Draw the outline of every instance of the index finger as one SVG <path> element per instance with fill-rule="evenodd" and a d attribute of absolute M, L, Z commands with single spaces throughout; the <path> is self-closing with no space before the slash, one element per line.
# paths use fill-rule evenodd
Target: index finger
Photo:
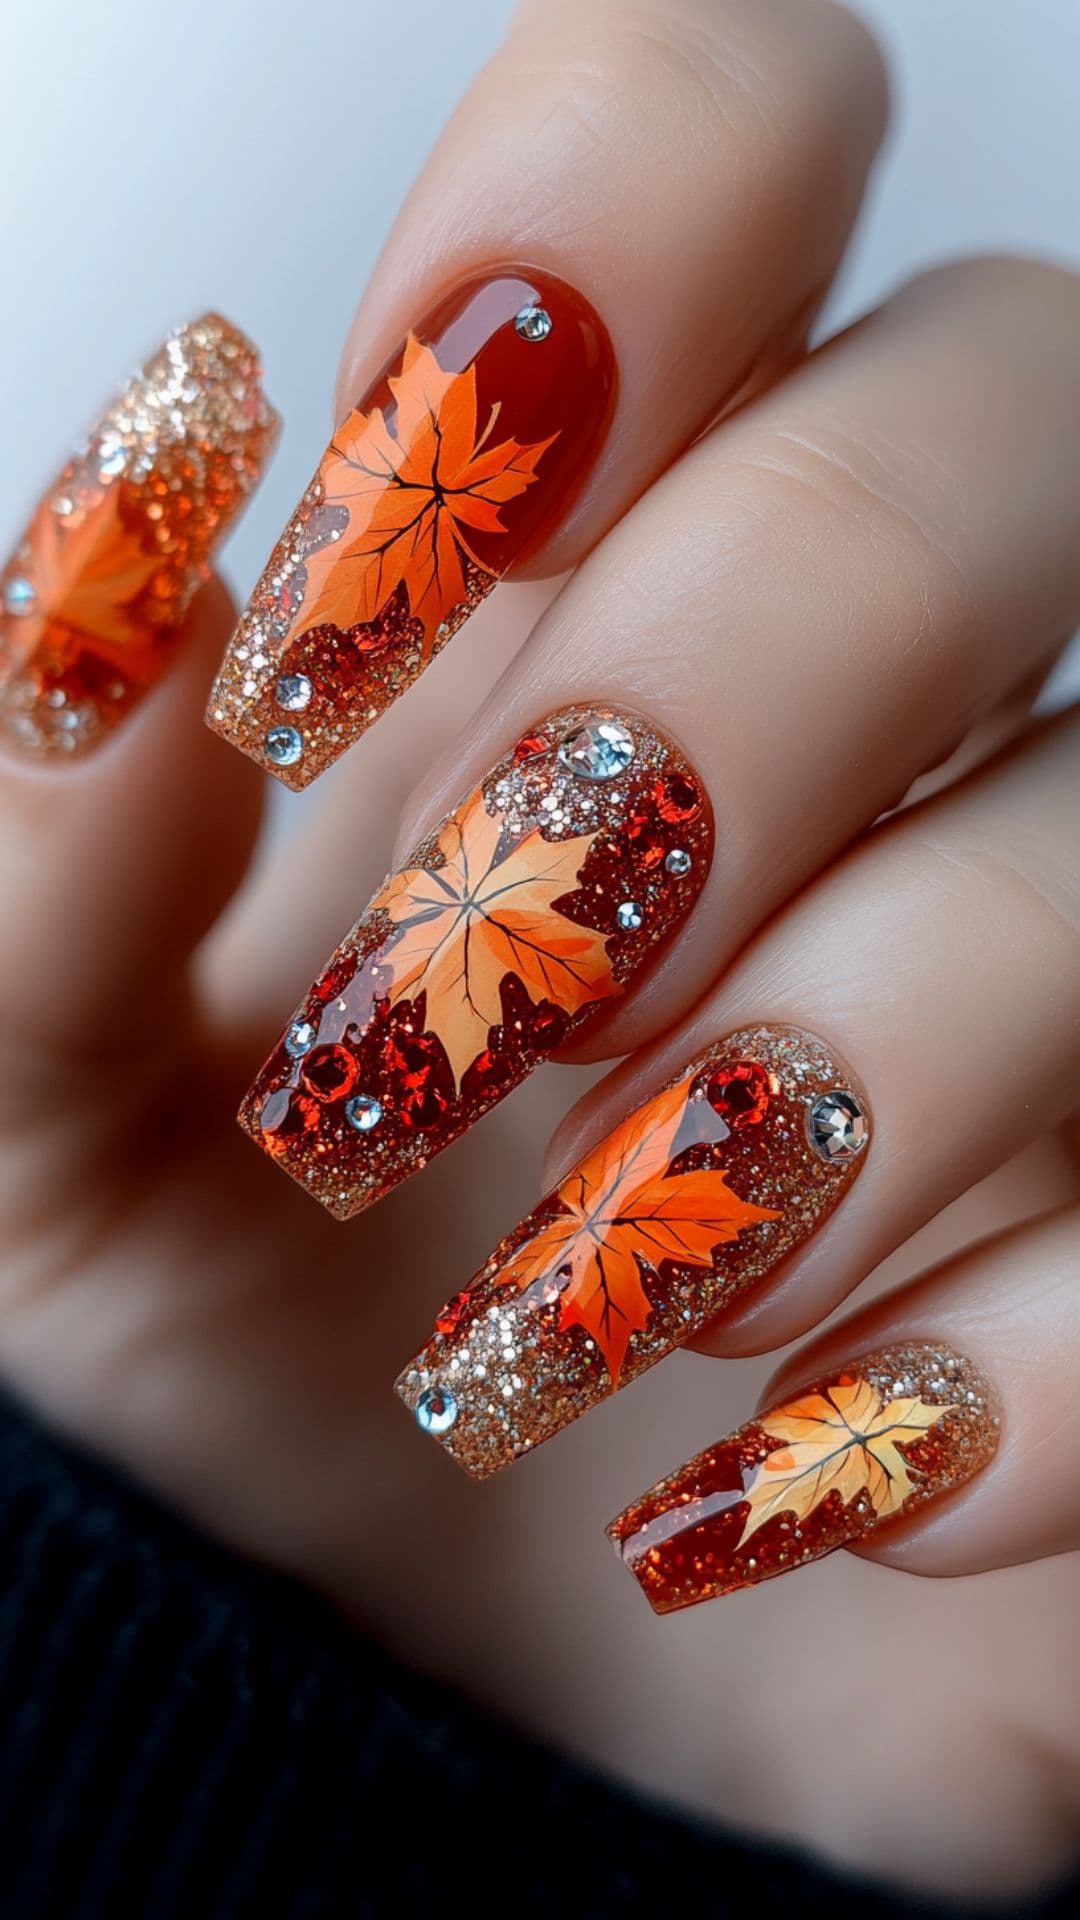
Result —
<path fill-rule="evenodd" d="M 525 1 L 506 41 L 446 129 L 396 225 L 346 343 L 338 385 L 337 430 L 263 577 L 227 656 L 210 705 L 211 725 L 294 788 L 307 786 L 413 682 L 504 572 L 523 563 L 547 572 L 571 567 L 704 425 L 796 351 L 844 246 L 885 117 L 881 63 L 863 28 L 828 0 L 671 0 L 629 14 L 619 0 Z"/>

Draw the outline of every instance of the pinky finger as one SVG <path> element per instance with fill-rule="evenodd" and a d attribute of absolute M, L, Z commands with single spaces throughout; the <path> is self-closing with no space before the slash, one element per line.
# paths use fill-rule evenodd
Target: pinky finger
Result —
<path fill-rule="evenodd" d="M 1053 1555 L 1080 1547 L 1080 1422 L 1075 1385 L 1080 1342 L 1080 1304 L 1075 1279 L 1080 1210 L 1074 1206 L 992 1240 L 848 1319 L 789 1361 L 767 1390 L 762 1409 L 747 1424 L 671 1474 L 627 1508 L 608 1529 L 618 1552 L 658 1612 L 669 1612 L 758 1583 L 847 1546 L 891 1566 L 930 1576 L 969 1574 Z"/>

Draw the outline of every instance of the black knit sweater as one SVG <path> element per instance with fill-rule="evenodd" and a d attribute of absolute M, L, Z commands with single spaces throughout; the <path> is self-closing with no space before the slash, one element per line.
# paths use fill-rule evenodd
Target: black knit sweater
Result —
<path fill-rule="evenodd" d="M 103 1468 L 60 1445 L 12 1406 L 0 1401 L 3 1567 L 0 1607 L 0 1916 L 5 1920 L 321 1920 L 339 1916 L 444 1916 L 464 1912 L 470 1846 L 483 1858 L 483 1878 L 470 1910 L 478 1916 L 753 1916 L 755 1920 L 840 1920 L 849 1910 L 890 1920 L 931 1910 L 880 1888 L 856 1887 L 791 1854 L 762 1851 L 634 1803 L 626 1795 L 488 1722 L 459 1699 L 406 1673 L 299 1589 L 217 1549 Z M 1080 1913 L 1080 1885 L 1024 1913 L 1045 1920 Z M 523 1820 L 542 1843 L 521 1853 Z"/>

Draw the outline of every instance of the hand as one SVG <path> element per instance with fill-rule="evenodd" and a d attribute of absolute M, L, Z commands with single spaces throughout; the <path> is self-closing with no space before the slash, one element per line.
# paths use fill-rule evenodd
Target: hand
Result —
<path fill-rule="evenodd" d="M 518 577 L 574 571 L 519 648 L 544 589 L 507 584 L 252 859 L 264 783 L 199 724 L 231 613 L 216 583 L 184 608 L 273 436 L 240 341 L 243 399 L 221 417 L 221 336 L 189 335 L 211 410 L 153 458 L 227 454 L 225 503 L 200 477 L 159 495 L 131 408 L 50 495 L 5 576 L 1 1361 L 14 1387 L 243 1550 L 289 1568 L 407 1655 L 635 1780 L 732 1820 L 797 1835 L 878 1873 L 972 1890 L 1032 1883 L 1067 1857 L 1075 1812 L 1075 718 L 1034 726 L 1030 701 L 1079 612 L 1080 291 L 1066 273 L 1020 261 L 939 270 L 809 359 L 805 347 L 884 126 L 875 51 L 846 14 L 817 2 L 527 5 L 431 159 L 400 220 L 346 344 L 333 447 L 319 468 L 329 519 L 302 517 L 226 659 L 211 715 L 291 786 L 323 771 L 413 677 L 466 592 Z M 276 1157 L 341 1213 L 461 1131 L 547 1049 L 503 1035 L 502 1079 L 467 1075 L 511 967 L 498 943 L 454 1003 L 462 930 L 480 916 L 474 871 L 440 932 L 438 967 L 413 855 L 524 737 L 540 793 L 583 793 L 549 716 L 600 708 L 628 730 L 627 778 L 597 783 L 597 810 L 543 836 L 530 814 L 520 838 L 630 871 L 625 797 L 672 775 L 709 799 L 645 824 L 639 928 L 601 882 L 514 876 L 544 932 L 530 1006 L 547 1000 L 577 1063 L 629 1055 L 562 1123 L 539 1182 L 535 1149 L 567 1095 L 553 1070 L 345 1227 L 279 1173 Z M 686 1484 L 678 1464 L 750 1415 L 749 1370 L 676 1357 L 479 1490 L 422 1441 L 389 1391 L 453 1393 L 447 1337 L 422 1349 L 436 1313 L 542 1190 L 565 1187 L 455 1314 L 554 1288 L 507 1424 L 470 1387 L 440 1438 L 474 1469 L 502 1464 L 668 1351 L 675 1326 L 661 1272 L 624 1287 L 606 1315 L 579 1233 L 536 1251 L 540 1227 L 627 1173 L 627 1120 L 658 1089 L 680 1088 L 640 1129 L 656 1161 L 628 1190 L 685 1177 L 693 1232 L 681 1267 L 694 1343 L 713 1355 L 770 1354 L 816 1326 L 873 1273 L 857 1314 L 787 1361 L 739 1447 L 718 1445 Z M 444 1105 L 411 1133 L 377 1025 L 352 1040 L 386 1077 L 374 1129 L 305 1084 L 314 1049 L 276 1046 L 236 1129 L 233 1111 L 285 1018 L 366 992 L 368 1021 L 423 988 Z M 424 520 L 368 484 L 407 410 L 377 376 L 408 330 L 449 358 L 447 292 L 522 259 L 551 334 L 471 334 L 475 418 L 459 390 L 412 389 L 408 476 Z M 813 1553 L 848 1539 L 862 1555 L 660 1622 L 642 1605 L 599 1527 L 662 1474 L 675 1476 L 618 1524 L 624 1552 L 661 1605 L 755 1582 L 796 1516 Z M 672 1494 L 721 1498 L 708 1571 L 670 1557 Z M 303 998 L 391 858 L 381 918 L 361 926 L 339 994 Z M 836 1446 L 792 1395 L 817 1386 L 859 1445 Z M 454 411 L 456 490 L 470 496 L 448 531 L 441 408 Z M 775 1456 L 800 1444 L 832 1475 L 828 1502 Z M 560 373 L 518 381 L 483 409 L 506 351 Z M 805 1116 L 822 1092 L 851 1096 L 815 1148 Z"/>

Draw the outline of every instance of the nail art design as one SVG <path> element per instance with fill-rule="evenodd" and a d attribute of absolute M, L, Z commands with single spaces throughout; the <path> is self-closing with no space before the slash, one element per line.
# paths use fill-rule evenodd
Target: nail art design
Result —
<path fill-rule="evenodd" d="M 607 429 L 614 397 L 614 360 L 607 334 L 591 306 L 553 277 L 510 270 L 463 284 L 424 317 L 332 439 L 312 481 L 271 557 L 226 656 L 207 709 L 209 724 L 296 790 L 304 787 L 337 758 L 414 681 L 517 558 L 540 543 L 577 491 Z"/>
<path fill-rule="evenodd" d="M 967 1481 L 990 1460 L 998 1444 L 1000 1417 L 996 1393 L 980 1369 L 945 1345 L 917 1343 L 884 1348 L 760 1415 L 653 1488 L 614 1521 L 608 1534 L 657 1612 L 669 1612 L 763 1581 L 860 1539 L 880 1525 Z"/>
<path fill-rule="evenodd" d="M 173 333 L 101 419 L 39 506 L 22 541 L 0 576 L 0 739 L 5 745 L 47 759 L 86 753 L 106 737 L 169 666 L 190 600 L 209 573 L 210 557 L 237 517 L 268 461 L 281 423 L 262 393 L 259 360 L 251 343 L 224 319 L 210 313 Z"/>
<path fill-rule="evenodd" d="M 433 1335 L 396 1384 L 418 1421 L 476 1478 L 486 1477 L 555 1433 L 689 1339 L 746 1289 L 763 1279 L 829 1215 L 857 1172 L 869 1137 L 868 1107 L 823 1043 L 796 1029 L 763 1027 L 734 1033 L 681 1072 L 610 1135 L 501 1243 L 474 1281 L 439 1314 Z"/>
<path fill-rule="evenodd" d="M 419 847 L 408 865 L 388 878 L 298 1010 L 244 1102 L 239 1120 L 256 1141 L 339 1218 L 347 1218 L 376 1200 L 448 1145 L 568 1039 L 602 1004 L 622 993 L 656 946 L 687 913 L 707 874 L 712 850 L 711 815 L 701 783 L 681 755 L 644 720 L 599 709 L 573 708 L 526 736 Z"/>

